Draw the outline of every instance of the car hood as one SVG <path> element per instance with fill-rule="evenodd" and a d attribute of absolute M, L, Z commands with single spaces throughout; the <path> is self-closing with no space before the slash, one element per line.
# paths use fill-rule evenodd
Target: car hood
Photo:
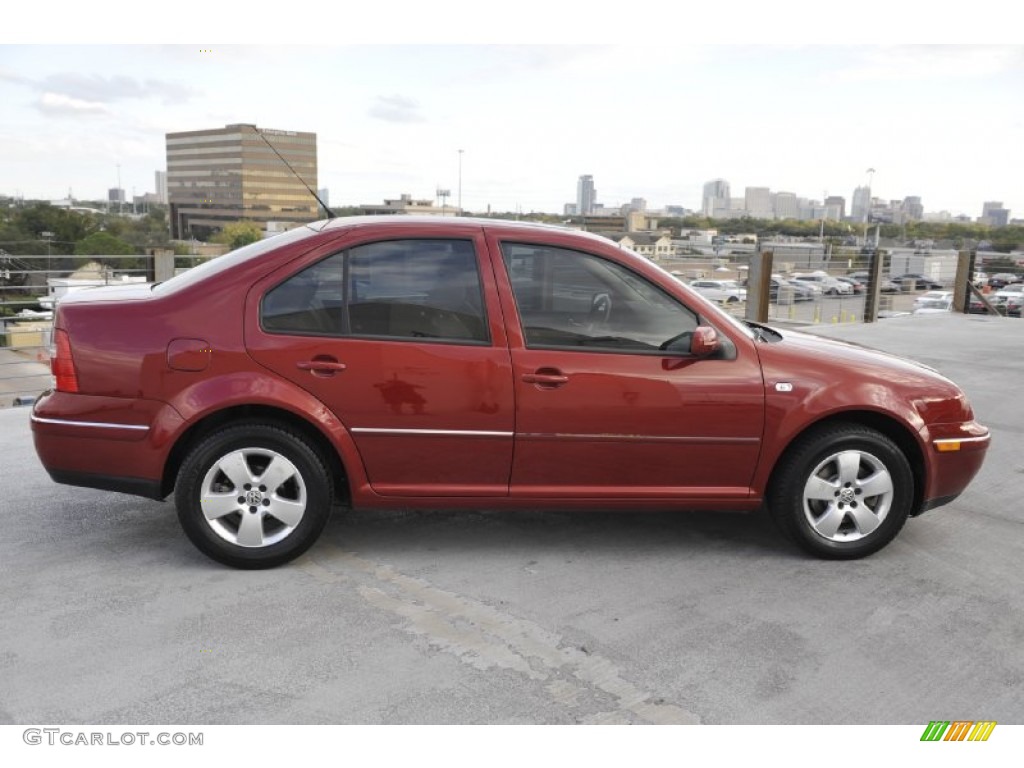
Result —
<path fill-rule="evenodd" d="M 761 345 L 762 358 L 772 357 L 774 352 L 785 353 L 786 357 L 799 356 L 822 367 L 833 369 L 838 366 L 845 370 L 855 371 L 860 377 L 888 379 L 895 375 L 901 378 L 919 378 L 924 383 L 941 383 L 955 388 L 957 386 L 933 368 L 921 362 L 853 342 L 827 338 L 810 334 L 787 330 L 778 332 L 782 339 L 777 343 Z"/>

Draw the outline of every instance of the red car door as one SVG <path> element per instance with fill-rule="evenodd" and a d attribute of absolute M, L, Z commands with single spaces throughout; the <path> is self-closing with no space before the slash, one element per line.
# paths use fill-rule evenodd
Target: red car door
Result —
<path fill-rule="evenodd" d="M 764 419 L 764 392 L 759 361 L 751 344 L 737 343 L 719 329 L 722 346 L 716 355 L 704 359 L 688 355 L 689 337 L 700 318 L 649 275 L 645 277 L 624 259 L 613 258 L 598 245 L 589 253 L 557 247 L 557 240 L 519 238 L 512 242 L 489 239 L 507 317 L 516 397 L 516 444 L 511 487 L 512 496 L 621 498 L 746 499 L 760 448 Z"/>
<path fill-rule="evenodd" d="M 371 485 L 380 494 L 402 496 L 507 496 L 513 444 L 514 414 L 510 360 L 500 314 L 494 279 L 481 232 L 462 229 L 453 238 L 414 238 L 405 227 L 401 239 L 367 235 L 338 249 L 310 254 L 267 277 L 251 291 L 247 302 L 246 345 L 256 361 L 315 395 L 349 429 L 361 455 Z"/>

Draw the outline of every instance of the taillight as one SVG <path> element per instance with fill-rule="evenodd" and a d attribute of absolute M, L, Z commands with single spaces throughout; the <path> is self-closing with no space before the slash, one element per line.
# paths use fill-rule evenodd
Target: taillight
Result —
<path fill-rule="evenodd" d="M 51 359 L 51 369 L 56 381 L 56 391 L 75 393 L 79 391 L 78 381 L 73 359 L 69 337 L 66 331 L 59 329 L 54 329 L 55 353 Z"/>

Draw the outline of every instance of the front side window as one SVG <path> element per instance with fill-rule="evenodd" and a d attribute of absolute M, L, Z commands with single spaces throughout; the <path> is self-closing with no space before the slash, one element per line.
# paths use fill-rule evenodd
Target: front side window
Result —
<path fill-rule="evenodd" d="M 480 343 L 489 339 L 476 254 L 472 242 L 455 240 L 397 240 L 365 244 L 326 258 L 295 275 L 268 292 L 261 306 L 262 328 L 271 332 Z"/>
<path fill-rule="evenodd" d="M 503 243 L 502 254 L 511 281 L 528 348 L 585 348 L 597 351 L 683 353 L 688 351 L 692 333 L 698 325 L 698 316 L 650 282 L 617 263 L 588 254 L 565 249 L 527 244 Z"/>

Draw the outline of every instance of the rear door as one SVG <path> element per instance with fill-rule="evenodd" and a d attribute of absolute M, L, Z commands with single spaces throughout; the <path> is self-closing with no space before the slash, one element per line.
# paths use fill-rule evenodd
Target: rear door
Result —
<path fill-rule="evenodd" d="M 365 238 L 338 250 L 312 254 L 268 277 L 251 291 L 247 303 L 246 342 L 251 355 L 261 364 L 313 394 L 340 418 L 350 431 L 360 453 L 371 485 L 379 494 L 399 496 L 492 496 L 507 495 L 513 445 L 514 411 L 510 361 L 493 276 L 481 234 L 464 235 L 456 237 Z"/>

